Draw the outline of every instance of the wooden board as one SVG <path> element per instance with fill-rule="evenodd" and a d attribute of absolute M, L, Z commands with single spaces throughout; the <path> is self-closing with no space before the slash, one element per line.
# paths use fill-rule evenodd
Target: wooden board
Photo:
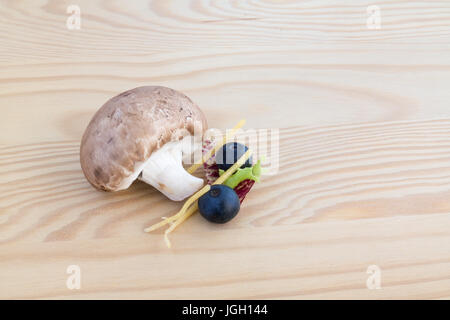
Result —
<path fill-rule="evenodd" d="M 260 298 L 291 299 L 332 298 L 381 299 L 450 298 L 450 2 L 391 1 L 379 3 L 380 29 L 367 27 L 369 1 L 77 1 L 81 11 L 81 30 L 66 28 L 67 8 L 73 1 L 1 1 L 0 6 L 0 190 L 0 298 L 177 298 Z M 238 217 L 224 226 L 211 225 L 195 214 L 171 236 L 173 249 L 166 249 L 161 231 L 145 235 L 143 228 L 177 211 L 181 204 L 169 201 L 144 183 L 135 183 L 129 190 L 115 194 L 95 191 L 85 180 L 80 168 L 78 154 L 80 138 L 93 113 L 110 97 L 126 89 L 155 83 L 183 91 L 202 107 L 212 128 L 231 128 L 240 118 L 247 118 L 247 128 L 280 129 L 278 174 L 265 177 L 249 194 Z M 69 265 L 80 266 L 82 288 L 71 290 L 66 286 Z M 377 266 L 381 289 L 373 289 L 367 271 Z"/>

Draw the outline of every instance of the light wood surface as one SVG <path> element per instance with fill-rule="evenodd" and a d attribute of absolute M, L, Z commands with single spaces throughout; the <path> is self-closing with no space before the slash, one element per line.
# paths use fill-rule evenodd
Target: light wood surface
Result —
<path fill-rule="evenodd" d="M 381 29 L 367 29 L 367 1 L 66 1 L 0 1 L 0 298 L 240 298 L 308 299 L 313 298 L 407 298 L 450 299 L 450 2 L 388 1 L 377 3 L 381 11 Z M 141 182 L 135 183 L 129 190 L 115 194 L 95 191 L 82 176 L 78 155 L 80 137 L 93 114 L 108 98 L 127 89 L 155 83 L 183 91 L 202 107 L 212 128 L 231 128 L 240 118 L 247 118 L 247 128 L 280 128 L 280 167 L 277 176 L 264 176 L 247 197 L 238 217 L 224 226 L 211 225 L 195 214 L 172 234 L 173 249 L 166 249 L 161 231 L 145 235 L 143 228 L 177 211 L 181 204 L 172 202 Z M 78 4 L 81 10 L 81 30 L 66 29 L 67 5 Z M 81 290 L 69 290 L 66 286 L 68 265 L 81 267 Z M 367 289 L 368 266 L 375 265 L 381 269 L 381 290 Z"/>

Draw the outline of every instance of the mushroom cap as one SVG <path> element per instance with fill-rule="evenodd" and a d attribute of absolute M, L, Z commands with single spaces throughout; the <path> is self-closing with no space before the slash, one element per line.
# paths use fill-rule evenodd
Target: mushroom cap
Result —
<path fill-rule="evenodd" d="M 88 125 L 82 138 L 80 149 L 80 159 L 81 167 L 87 179 L 95 188 L 107 191 L 116 191 L 128 188 L 138 176 L 152 153 L 170 141 L 176 141 L 187 135 L 202 134 L 207 128 L 206 117 L 195 103 L 185 95 L 170 88 L 158 86 L 143 86 L 123 92 L 107 101 L 96 113 Z"/>

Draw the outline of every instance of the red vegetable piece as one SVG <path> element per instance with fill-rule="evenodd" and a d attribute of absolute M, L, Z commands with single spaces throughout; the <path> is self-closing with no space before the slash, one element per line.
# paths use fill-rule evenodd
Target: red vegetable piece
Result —
<path fill-rule="evenodd" d="M 241 181 L 234 189 L 234 190 L 238 195 L 241 205 L 243 201 L 248 192 L 250 191 L 253 186 L 255 182 L 256 181 L 249 179 L 248 179 Z"/>

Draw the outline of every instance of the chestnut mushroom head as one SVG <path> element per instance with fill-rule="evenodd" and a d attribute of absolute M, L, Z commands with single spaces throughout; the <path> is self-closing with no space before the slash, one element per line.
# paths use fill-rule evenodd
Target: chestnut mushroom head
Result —
<path fill-rule="evenodd" d="M 137 178 L 152 185 L 173 200 L 181 200 L 191 195 L 203 185 L 203 180 L 187 173 L 182 166 L 182 158 L 194 152 L 193 139 L 197 136 L 195 147 L 202 146 L 198 140 L 207 128 L 206 118 L 198 106 L 185 95 L 172 89 L 159 86 L 143 86 L 124 92 L 108 100 L 96 113 L 87 127 L 82 139 L 80 149 L 80 157 L 81 167 L 87 179 L 95 188 L 107 191 L 117 191 L 127 189 Z"/>

